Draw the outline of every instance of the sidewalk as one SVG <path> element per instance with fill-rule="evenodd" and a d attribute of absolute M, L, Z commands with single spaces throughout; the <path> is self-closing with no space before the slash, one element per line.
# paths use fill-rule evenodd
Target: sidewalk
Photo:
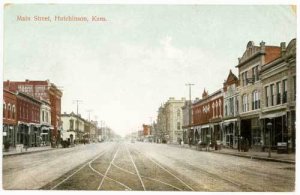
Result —
<path fill-rule="evenodd" d="M 58 149 L 56 148 L 51 148 L 51 146 L 43 146 L 41 147 L 30 147 L 26 150 L 27 149 L 23 148 L 22 151 L 17 151 L 17 149 L 15 148 L 10 148 L 8 152 L 2 151 L 3 158 L 4 157 L 6 156 L 19 155 L 31 153 L 46 151 L 51 150 Z"/>
<path fill-rule="evenodd" d="M 249 150 L 248 152 L 240 152 L 236 149 L 222 148 L 221 150 L 217 150 L 211 149 L 208 151 L 207 151 L 204 149 L 202 149 L 202 152 L 210 152 L 228 155 L 230 155 L 248 158 L 253 159 L 263 160 L 268 161 L 281 162 L 286 163 L 295 164 L 295 153 L 289 154 L 279 154 L 276 152 L 271 152 L 271 156 L 269 159 L 268 154 L 268 152 L 263 152 L 253 151 Z M 189 148 L 190 149 L 197 150 L 196 146 L 192 145 L 190 148 L 188 144 L 180 145 L 169 144 L 171 145 L 179 147 Z"/>

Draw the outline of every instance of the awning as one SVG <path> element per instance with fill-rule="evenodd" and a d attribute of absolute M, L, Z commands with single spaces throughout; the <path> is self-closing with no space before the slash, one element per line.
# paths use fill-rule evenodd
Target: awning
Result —
<path fill-rule="evenodd" d="M 49 127 L 44 126 L 40 128 L 42 129 L 40 130 L 48 130 L 49 131 L 50 130 Z"/>
<path fill-rule="evenodd" d="M 264 119 L 269 118 L 270 119 L 283 116 L 286 115 L 286 112 L 276 112 L 278 113 L 267 114 L 260 117 L 260 119 Z"/>
<path fill-rule="evenodd" d="M 202 125 L 201 128 L 209 128 L 209 127 L 208 123 L 207 125 Z"/>
<path fill-rule="evenodd" d="M 236 122 L 237 120 L 237 118 L 233 119 L 224 120 L 223 125 L 227 125 L 231 123 L 232 122 Z"/>

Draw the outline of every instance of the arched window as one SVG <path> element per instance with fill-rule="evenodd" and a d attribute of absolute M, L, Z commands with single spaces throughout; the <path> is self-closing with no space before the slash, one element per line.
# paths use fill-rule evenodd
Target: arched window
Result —
<path fill-rule="evenodd" d="M 8 107 L 8 118 L 11 118 L 11 106 L 9 102 Z"/>
<path fill-rule="evenodd" d="M 15 119 L 16 109 L 14 104 L 12 107 L 12 118 Z"/>
<path fill-rule="evenodd" d="M 6 111 L 6 105 L 4 101 L 3 106 L 3 118 L 7 117 L 6 116 L 6 113 L 5 115 Z"/>

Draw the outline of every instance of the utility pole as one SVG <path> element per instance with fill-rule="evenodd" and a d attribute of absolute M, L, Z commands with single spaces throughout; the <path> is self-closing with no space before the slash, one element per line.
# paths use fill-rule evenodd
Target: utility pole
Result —
<path fill-rule="evenodd" d="M 81 100 L 77 99 L 72 101 L 74 102 L 72 103 L 76 103 L 77 105 L 77 111 L 76 116 L 77 114 L 76 119 L 76 127 L 77 135 L 79 138 L 79 123 L 78 119 L 79 115 L 78 117 L 79 111 L 79 105 L 78 107 L 79 103 L 84 102 Z"/>
<path fill-rule="evenodd" d="M 88 112 L 88 118 L 90 122 L 90 113 L 94 111 L 91 109 L 85 111 Z"/>
<path fill-rule="evenodd" d="M 191 105 L 192 107 L 191 96 L 191 86 L 195 85 L 196 84 L 188 83 L 186 84 L 185 85 L 189 87 L 189 128 L 191 131 L 192 116 L 192 110 Z M 190 140 L 189 141 L 188 139 L 189 144 L 190 146 L 190 143 L 191 145 Z M 188 138 L 190 139 L 190 137 L 189 137 L 190 135 L 188 135 Z M 187 133 L 190 134 L 190 131 Z"/>
<path fill-rule="evenodd" d="M 85 111 L 89 112 L 88 113 L 88 117 L 89 125 L 88 123 L 89 127 L 88 132 L 85 133 L 89 133 L 87 134 L 89 139 L 91 139 L 90 135 L 91 133 L 91 128 L 92 124 L 91 126 L 90 113 L 94 110 L 90 109 Z"/>

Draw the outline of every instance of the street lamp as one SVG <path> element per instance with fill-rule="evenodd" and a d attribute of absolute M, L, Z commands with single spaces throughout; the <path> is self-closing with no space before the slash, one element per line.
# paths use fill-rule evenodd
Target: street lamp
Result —
<path fill-rule="evenodd" d="M 267 123 L 267 127 L 269 131 L 269 152 L 268 156 L 270 159 L 271 155 L 271 138 L 272 124 L 273 123 L 269 122 Z"/>

